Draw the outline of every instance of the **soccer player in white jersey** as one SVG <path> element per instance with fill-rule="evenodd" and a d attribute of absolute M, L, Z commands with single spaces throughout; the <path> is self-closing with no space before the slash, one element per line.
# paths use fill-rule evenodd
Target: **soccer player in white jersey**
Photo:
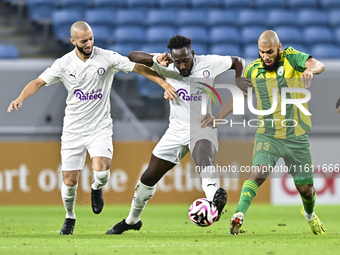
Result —
<path fill-rule="evenodd" d="M 76 218 L 74 210 L 76 198 L 76 192 L 80 171 L 84 167 L 87 150 L 91 156 L 94 180 L 91 186 L 91 203 L 94 214 L 100 213 L 104 204 L 101 186 L 106 184 L 110 175 L 110 167 L 113 153 L 112 136 L 112 120 L 110 112 L 110 93 L 114 75 L 119 71 L 139 73 L 162 86 L 165 90 L 165 95 L 173 100 L 176 94 L 171 86 L 154 71 L 143 65 L 134 63 L 115 52 L 106 50 L 93 46 L 94 38 L 91 27 L 85 22 L 77 21 L 70 27 L 71 41 L 76 48 L 57 60 L 36 79 L 27 84 L 18 98 L 11 102 L 8 108 L 8 113 L 14 109 L 18 110 L 22 105 L 23 101 L 34 94 L 44 85 L 48 86 L 59 81 L 63 83 L 68 93 L 63 126 L 61 151 L 63 178 L 61 194 L 66 212 L 65 220 L 60 235 L 72 235 Z"/>
<path fill-rule="evenodd" d="M 218 150 L 217 130 L 206 126 L 206 122 L 212 122 L 210 99 L 207 93 L 201 93 L 202 89 L 209 90 L 209 86 L 213 86 L 215 77 L 228 69 L 235 69 L 236 75 L 236 82 L 245 82 L 242 77 L 245 66 L 245 62 L 242 58 L 236 57 L 212 55 L 202 56 L 196 56 L 191 48 L 191 39 L 177 34 L 169 40 L 168 47 L 171 52 L 171 57 L 165 52 L 160 55 L 152 55 L 142 52 L 132 52 L 128 55 L 131 61 L 147 65 L 159 73 L 171 85 L 176 89 L 178 96 L 175 101 L 170 101 L 170 121 L 169 128 L 153 150 L 149 165 L 142 175 L 136 187 L 130 211 L 128 217 L 109 229 L 105 234 L 120 234 L 128 230 L 139 230 L 143 224 L 140 218 L 148 200 L 154 195 L 157 182 L 185 156 L 189 150 L 196 165 L 207 169 L 214 166 L 215 156 Z M 227 194 L 225 190 L 219 187 L 219 181 L 217 173 L 201 174 L 202 182 L 202 187 L 208 200 L 213 202 L 218 208 L 219 218 L 227 201 Z M 232 111 L 232 100 L 222 110 L 228 114 Z M 203 97 L 207 101 L 204 105 Z"/>

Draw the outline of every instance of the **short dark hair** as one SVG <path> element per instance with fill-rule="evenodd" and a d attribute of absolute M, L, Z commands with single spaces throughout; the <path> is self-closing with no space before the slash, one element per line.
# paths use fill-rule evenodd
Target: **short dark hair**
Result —
<path fill-rule="evenodd" d="M 169 40 L 167 47 L 168 48 L 171 50 L 174 49 L 179 49 L 185 47 L 189 49 L 191 49 L 191 45 L 192 41 L 191 39 L 184 36 L 178 35 L 174 36 Z"/>

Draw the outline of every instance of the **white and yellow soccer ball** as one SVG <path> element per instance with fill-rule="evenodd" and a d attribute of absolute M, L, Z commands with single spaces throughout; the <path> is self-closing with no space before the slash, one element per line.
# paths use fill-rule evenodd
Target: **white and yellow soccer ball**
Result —
<path fill-rule="evenodd" d="M 205 227 L 212 225 L 216 220 L 218 216 L 218 210 L 216 206 L 215 206 L 213 202 L 211 202 L 204 198 L 199 198 L 192 203 L 189 209 L 189 217 L 192 222 L 196 225 L 198 226 Z"/>

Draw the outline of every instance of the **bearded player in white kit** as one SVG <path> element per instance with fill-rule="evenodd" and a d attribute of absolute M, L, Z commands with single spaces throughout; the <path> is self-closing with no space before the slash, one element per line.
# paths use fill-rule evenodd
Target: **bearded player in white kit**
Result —
<path fill-rule="evenodd" d="M 165 89 L 165 95 L 173 100 L 176 95 L 175 90 L 154 71 L 143 65 L 134 63 L 115 52 L 106 50 L 93 46 L 94 39 L 91 27 L 86 22 L 78 21 L 71 26 L 71 42 L 76 48 L 57 60 L 36 79 L 27 84 L 17 99 L 11 102 L 8 108 L 8 112 L 21 107 L 24 100 L 34 94 L 44 85 L 48 86 L 61 81 L 64 85 L 68 93 L 63 126 L 61 152 L 63 179 L 61 194 L 66 212 L 65 221 L 59 234 L 64 235 L 72 235 L 75 224 L 76 216 L 74 210 L 76 198 L 76 193 L 80 171 L 84 167 L 86 156 L 86 151 L 88 151 L 92 160 L 94 180 L 91 186 L 91 203 L 94 214 L 101 213 L 104 203 L 102 192 L 102 186 L 106 184 L 110 175 L 110 167 L 113 154 L 112 135 L 112 120 L 110 110 L 110 95 L 114 74 L 120 71 L 138 73 L 157 83 Z"/>
<path fill-rule="evenodd" d="M 212 55 L 202 56 L 197 56 L 191 48 L 191 39 L 177 34 L 169 40 L 168 47 L 171 52 L 171 57 L 166 53 L 153 55 L 142 52 L 131 52 L 128 57 L 131 61 L 144 64 L 150 67 L 160 74 L 171 85 L 176 89 L 178 97 L 170 103 L 170 121 L 169 128 L 153 150 L 149 165 L 142 175 L 136 187 L 133 199 L 128 217 L 109 229 L 105 234 L 120 234 L 128 230 L 139 230 L 142 225 L 140 217 L 149 199 L 154 195 L 157 182 L 171 169 L 190 151 L 196 166 L 207 169 L 214 166 L 215 156 L 218 150 L 217 130 L 206 125 L 212 121 L 211 110 L 211 97 L 201 91 L 212 89 L 215 77 L 228 69 L 235 69 L 236 83 L 250 82 L 242 78 L 245 67 L 245 62 L 242 58 L 236 57 Z M 218 220 L 227 201 L 227 194 L 225 190 L 219 187 L 219 179 L 215 171 L 200 173 L 202 180 L 202 187 L 208 200 L 213 202 L 218 210 Z M 232 100 L 222 110 L 227 116 L 232 110 Z"/>

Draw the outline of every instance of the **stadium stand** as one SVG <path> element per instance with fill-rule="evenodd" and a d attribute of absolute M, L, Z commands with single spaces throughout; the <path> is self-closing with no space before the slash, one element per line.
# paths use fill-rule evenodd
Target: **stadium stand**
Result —
<path fill-rule="evenodd" d="M 258 42 L 258 39 L 262 32 L 266 30 L 267 28 L 263 26 L 254 26 L 250 27 L 246 27 L 241 30 L 241 37 L 244 44 L 253 44 Z"/>
<path fill-rule="evenodd" d="M 204 0 L 191 0 L 191 7 L 194 8 L 201 8 L 205 10 L 212 8 L 219 8 L 221 5 L 221 1 L 219 0 L 208 0 L 210 1 Z"/>
<path fill-rule="evenodd" d="M 116 14 L 116 18 L 115 16 L 117 26 L 124 26 L 129 25 L 140 26 L 144 27 L 146 22 L 145 23 L 146 17 L 145 12 L 141 10 L 131 9 L 119 9 Z"/>
<path fill-rule="evenodd" d="M 276 8 L 278 9 L 285 8 L 285 1 L 287 0 L 274 0 L 276 1 L 268 0 L 256 0 L 255 3 L 256 3 L 256 7 L 260 9 L 269 9 Z"/>
<path fill-rule="evenodd" d="M 206 25 L 206 21 L 205 17 L 206 15 L 204 11 L 200 10 L 180 10 L 177 15 L 177 24 L 180 26 L 189 26 L 191 25 L 196 26 L 200 26 L 205 27 Z"/>
<path fill-rule="evenodd" d="M 0 59 L 18 59 L 19 57 L 19 53 L 16 47 L 12 45 L 0 44 Z"/>
<path fill-rule="evenodd" d="M 266 12 L 263 10 L 258 10 L 246 9 L 244 10 L 240 10 L 237 17 L 237 22 L 238 26 L 242 27 L 253 26 L 265 26 L 268 24 L 267 19 L 263 18 L 266 16 Z"/>
<path fill-rule="evenodd" d="M 218 27 L 213 27 L 210 31 L 209 37 L 210 39 L 210 43 L 214 44 L 225 43 L 240 43 L 238 30 L 234 27 L 228 26 L 220 26 Z"/>
<path fill-rule="evenodd" d="M 142 0 L 144 1 L 138 0 L 126 0 L 127 7 L 131 9 L 137 8 L 138 9 L 148 9 L 157 7 L 158 1 L 159 0 Z"/>
<path fill-rule="evenodd" d="M 235 9 L 240 8 L 238 9 L 252 8 L 254 7 L 253 2 L 252 0 L 222 0 L 222 5 L 227 9 Z"/>
<path fill-rule="evenodd" d="M 316 58 L 331 58 L 329 59 L 336 58 L 340 58 L 340 48 L 331 44 L 316 44 L 311 47 L 311 55 Z"/>
<path fill-rule="evenodd" d="M 240 56 L 241 55 L 241 51 L 239 45 L 235 44 L 215 44 L 210 47 L 209 53 L 213 54 L 222 55 Z"/>
<path fill-rule="evenodd" d="M 79 20 L 82 20 L 82 16 L 81 12 L 73 10 L 58 10 L 53 13 L 52 20 L 53 25 L 54 37 L 55 39 L 64 43 L 69 43 L 70 37 L 70 26 L 75 22 Z"/>
<path fill-rule="evenodd" d="M 313 9 L 309 9 L 305 10 L 300 10 L 297 15 L 298 24 L 302 27 L 311 26 L 323 26 L 327 25 L 328 21 L 326 13 L 322 11 Z"/>
<path fill-rule="evenodd" d="M 300 29 L 296 27 L 290 26 L 284 26 L 280 27 L 275 27 L 274 30 L 277 34 L 280 39 L 281 42 L 285 44 L 296 43 L 301 43 L 302 41 L 302 33 Z"/>
<path fill-rule="evenodd" d="M 173 27 L 165 26 L 150 26 L 146 31 L 146 39 L 147 43 L 154 44 L 162 44 L 166 46 L 170 38 L 176 34 L 176 32 L 174 28 Z"/>
<path fill-rule="evenodd" d="M 320 0 L 320 5 L 323 9 L 328 10 L 334 8 L 340 8 L 340 1 L 336 0 Z"/>
<path fill-rule="evenodd" d="M 110 29 L 105 26 L 95 25 L 91 27 L 93 28 L 92 29 L 95 40 L 94 41 L 94 45 L 103 48 L 107 48 L 111 40 L 111 33 Z"/>
<path fill-rule="evenodd" d="M 135 44 L 123 43 L 116 43 L 112 45 L 108 45 L 107 48 L 109 50 L 115 51 L 115 52 L 119 53 L 119 54 L 124 56 L 128 56 L 128 54 L 132 51 L 137 50 Z"/>
<path fill-rule="evenodd" d="M 140 26 L 121 26 L 116 29 L 114 29 L 113 34 L 113 38 L 112 38 L 115 42 L 116 43 L 128 43 L 133 44 L 137 47 L 141 46 L 145 41 L 145 33 L 144 29 L 139 27 Z"/>
<path fill-rule="evenodd" d="M 159 6 L 162 8 L 166 8 L 166 9 L 170 8 L 179 9 L 188 8 L 190 3 L 190 1 L 188 0 L 159 0 Z"/>
<path fill-rule="evenodd" d="M 199 26 L 182 26 L 184 27 L 180 27 L 178 31 L 178 34 L 185 36 L 186 36 L 192 39 L 194 43 L 208 44 L 209 40 L 207 30 L 205 27 Z"/>
<path fill-rule="evenodd" d="M 222 26 L 228 25 L 229 26 L 234 26 L 237 19 L 236 18 L 236 14 L 234 11 L 228 10 L 216 9 L 214 9 L 209 11 L 207 21 L 207 25 L 211 27 Z"/>
<path fill-rule="evenodd" d="M 106 9 L 115 11 L 120 8 L 124 6 L 124 0 L 92 0 L 92 4 L 94 8 L 104 8 Z"/>
<path fill-rule="evenodd" d="M 270 10 L 268 14 L 268 20 L 270 20 L 270 25 L 274 27 L 279 26 L 296 26 L 296 13 L 292 11 L 288 10 L 284 10 L 284 9 L 281 10 L 277 9 L 273 9 L 275 10 Z"/>
<path fill-rule="evenodd" d="M 287 0 L 286 3 L 288 7 L 289 8 L 293 10 L 300 9 L 312 8 L 312 9 L 317 7 L 318 5 L 318 0 Z"/>
<path fill-rule="evenodd" d="M 336 9 L 331 11 L 328 13 L 328 24 L 333 27 L 335 28 L 340 26 L 340 9 Z"/>
<path fill-rule="evenodd" d="M 101 9 L 90 9 L 85 12 L 85 21 L 92 25 L 93 26 L 104 26 L 108 29 L 112 30 L 112 29 L 115 25 L 116 24 L 115 13 L 110 10 L 103 8 L 99 8 Z"/>
<path fill-rule="evenodd" d="M 28 0 L 27 3 L 28 16 L 30 20 L 34 21 L 38 23 L 43 23 L 47 22 L 50 24 L 52 20 L 51 19 L 53 12 L 57 9 L 56 2 L 55 0 Z"/>
<path fill-rule="evenodd" d="M 243 54 L 241 54 L 247 58 L 251 59 L 255 59 L 258 58 L 259 51 L 257 43 L 255 44 L 249 44 L 244 47 Z"/>
<path fill-rule="evenodd" d="M 331 44 L 333 41 L 333 37 L 331 29 L 330 29 L 326 26 L 323 27 L 319 26 L 310 26 L 305 29 L 304 29 L 303 33 L 304 43 L 308 44 L 310 45 L 323 43 L 324 44 Z"/>
<path fill-rule="evenodd" d="M 148 53 L 160 53 L 169 52 L 169 49 L 165 46 L 168 45 L 163 43 L 159 44 L 151 44 L 149 43 L 144 45 L 139 49 L 142 51 Z"/>
<path fill-rule="evenodd" d="M 59 5 L 61 9 L 69 10 L 73 10 L 82 12 L 83 13 L 89 8 L 91 1 L 92 0 L 58 0 L 57 2 Z"/>
<path fill-rule="evenodd" d="M 174 10 L 162 9 L 153 9 L 148 12 L 147 17 L 146 25 L 152 26 L 157 25 L 165 25 L 167 26 L 172 25 L 172 22 L 168 22 L 171 21 L 175 21 L 176 19 L 176 15 Z"/>

